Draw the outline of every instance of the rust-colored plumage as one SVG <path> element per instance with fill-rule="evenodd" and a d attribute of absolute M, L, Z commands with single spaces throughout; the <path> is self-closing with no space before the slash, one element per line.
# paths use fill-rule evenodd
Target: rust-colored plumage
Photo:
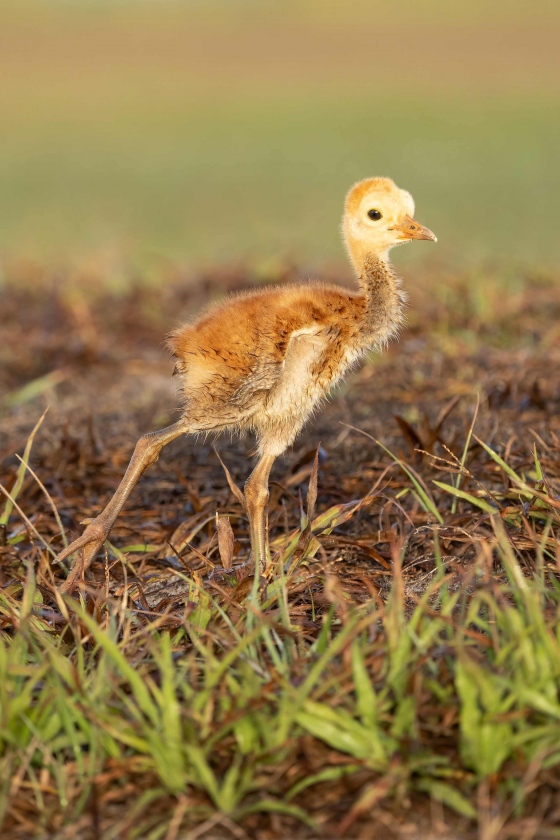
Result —
<path fill-rule="evenodd" d="M 412 239 L 436 239 L 432 232 L 413 221 L 414 205 L 411 195 L 386 178 L 372 178 L 359 182 L 348 192 L 343 219 L 343 236 L 360 285 L 359 292 L 315 282 L 266 289 L 228 298 L 203 314 L 194 323 L 180 327 L 169 336 L 168 345 L 176 360 L 175 372 L 180 378 L 183 404 L 181 421 L 159 432 L 148 433 L 139 440 L 123 480 L 107 507 L 57 559 L 62 559 L 79 550 L 80 555 L 62 589 L 68 592 L 82 575 L 105 540 L 134 485 L 147 467 L 156 461 L 163 446 L 180 435 L 223 430 L 252 431 L 257 437 L 259 460 L 244 489 L 250 525 L 253 562 L 266 566 L 268 556 L 266 514 L 269 474 L 275 458 L 287 449 L 322 398 L 369 349 L 383 345 L 398 329 L 401 322 L 403 293 L 387 259 L 391 247 Z"/>

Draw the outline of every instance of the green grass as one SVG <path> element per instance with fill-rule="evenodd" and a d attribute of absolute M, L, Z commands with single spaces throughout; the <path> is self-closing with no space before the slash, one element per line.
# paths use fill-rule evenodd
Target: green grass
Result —
<path fill-rule="evenodd" d="M 169 824 L 148 814 L 155 802 L 188 794 L 199 822 L 217 811 L 240 823 L 251 813 L 276 811 L 313 826 L 315 818 L 306 812 L 306 797 L 314 787 L 360 773 L 371 780 L 341 822 L 347 829 L 370 808 L 382 778 L 384 796 L 424 791 L 470 821 L 478 819 L 475 791 L 491 780 L 502 807 L 522 815 L 535 773 L 560 765 L 560 597 L 556 579 L 541 567 L 531 579 L 524 576 L 498 523 L 491 547 L 508 574 L 508 583 L 491 583 L 488 554 L 481 554 L 470 575 L 472 594 L 448 592 L 442 567 L 412 612 L 406 613 L 398 563 L 392 593 L 385 608 L 371 602 L 353 609 L 335 589 L 320 638 L 310 646 L 295 630 L 282 606 L 299 575 L 273 583 L 245 603 L 241 618 L 231 618 L 193 583 L 184 620 L 175 630 L 163 630 L 164 617 L 141 622 L 127 608 L 126 601 L 100 603 L 93 616 L 71 598 L 58 605 L 66 620 L 55 628 L 44 611 L 31 566 L 24 584 L 14 582 L 0 594 L 0 614 L 14 629 L 3 629 L 0 641 L 0 746 L 3 782 L 0 791 L 0 814 L 7 816 L 24 787 L 45 833 L 55 812 L 62 810 L 65 824 L 78 821 L 109 763 L 121 766 L 123 775 L 141 773 L 152 782 L 151 797 L 131 803 L 140 818 L 128 837 L 164 837 Z M 291 764 L 303 739 L 311 735 L 325 746 L 328 766 L 312 775 L 300 773 L 263 785 L 271 767 Z M 437 731 L 441 749 L 429 743 Z M 108 836 L 118 836 L 117 824 Z"/>
<path fill-rule="evenodd" d="M 23 10 L 9 3 L 0 68 L 10 82 L 0 94 L 0 241 L 3 253 L 83 261 L 89 254 L 110 250 L 142 265 L 159 256 L 193 263 L 248 258 L 252 263 L 294 257 L 312 262 L 343 257 L 338 231 L 344 193 L 353 181 L 371 174 L 388 174 L 415 194 L 418 217 L 438 233 L 438 248 L 415 249 L 415 259 L 550 266 L 560 255 L 555 225 L 555 198 L 560 189 L 555 143 L 560 127 L 555 88 L 559 65 L 549 49 L 559 16 L 514 4 L 506 21 L 497 21 L 491 9 L 454 9 L 438 1 L 408 13 L 399 4 L 379 12 L 360 2 L 342 20 L 308 2 L 278 16 L 271 5 L 257 11 L 244 2 L 202 8 L 199 4 L 130 7 L 116 2 L 94 6 L 28 4 Z"/>
<path fill-rule="evenodd" d="M 140 106 L 120 115 L 107 114 L 107 123 L 71 126 L 44 136 L 40 157 L 16 143 L 5 151 L 0 177 L 0 236 L 18 252 L 63 249 L 70 252 L 99 248 L 108 243 L 145 259 L 160 253 L 186 260 L 224 260 L 243 254 L 251 259 L 290 253 L 317 260 L 343 256 L 338 229 L 344 193 L 351 183 L 368 173 L 388 173 L 417 197 L 417 217 L 438 233 L 438 257 L 473 264 L 491 256 L 502 263 L 531 262 L 544 265 L 558 256 L 558 240 L 553 234 L 555 197 L 560 188 L 553 138 L 560 132 L 558 112 L 536 103 L 426 101 L 374 98 L 366 109 L 361 99 L 292 98 L 286 102 L 216 103 L 211 110 L 199 103 L 163 108 Z"/>
<path fill-rule="evenodd" d="M 26 474 L 32 440 L 5 480 L 7 500 L 0 508 L 0 550 L 9 558 L 0 595 L 0 826 L 18 836 L 88 831 L 105 838 L 173 838 L 212 819 L 237 823 L 251 835 L 274 813 L 285 836 L 336 829 L 345 837 L 381 812 L 425 814 L 437 801 L 460 837 L 474 830 L 488 840 L 546 812 L 547 837 L 560 836 L 547 823 L 560 767 L 560 593 L 555 533 L 558 517 L 556 454 L 549 444 L 545 469 L 536 450 L 528 468 L 492 433 L 492 447 L 478 439 L 469 421 L 451 442 L 455 457 L 438 448 L 437 474 L 406 462 L 400 443 L 382 440 L 392 478 L 384 493 L 404 518 L 429 585 L 415 589 L 407 572 L 410 544 L 395 541 L 390 564 L 374 551 L 381 565 L 365 584 L 356 570 L 336 577 L 322 563 L 329 536 L 359 533 L 366 543 L 382 521 L 361 519 L 367 501 L 347 502 L 306 517 L 289 491 L 282 498 L 298 510 L 302 525 L 281 535 L 275 510 L 277 566 L 272 581 L 251 584 L 226 575 L 216 591 L 199 573 L 177 574 L 190 587 L 180 606 L 143 608 L 140 573 L 108 596 L 99 563 L 96 589 L 74 599 L 60 599 L 49 561 L 60 543 L 51 541 L 85 504 L 97 504 L 112 483 L 111 469 L 74 452 L 78 438 L 64 437 L 62 466 Z M 460 283 L 447 281 L 445 271 L 412 293 L 425 303 L 413 335 L 434 331 L 436 351 L 412 350 L 420 379 L 444 354 L 462 358 L 448 389 L 428 378 L 429 399 L 411 390 L 415 377 L 385 383 L 406 419 L 422 432 L 421 415 L 469 385 L 469 353 L 482 344 L 533 353 L 542 342 L 555 348 L 554 288 L 534 271 L 519 277 L 511 266 L 550 267 L 560 258 L 555 201 L 560 186 L 555 145 L 560 119 L 546 75 L 521 58 L 505 66 L 503 87 L 477 76 L 477 60 L 446 78 L 449 58 L 444 51 L 429 72 L 406 58 L 393 79 L 375 57 L 345 76 L 346 55 L 290 78 L 288 59 L 276 70 L 263 60 L 250 72 L 230 60 L 202 79 L 168 65 L 165 47 L 155 60 L 124 37 L 132 21 L 141 38 L 187 32 L 190 19 L 139 3 L 135 18 L 124 3 L 89 5 L 85 18 L 71 2 L 50 8 L 27 3 L 10 7 L 4 53 L 9 84 L 0 94 L 0 238 L 2 253 L 23 258 L 9 283 L 52 282 L 57 259 L 87 263 L 89 254 L 116 254 L 113 271 L 95 261 L 88 288 L 134 284 L 127 260 L 161 283 L 181 272 L 156 263 L 161 256 L 187 262 L 249 260 L 257 277 L 284 277 L 277 265 L 295 256 L 311 262 L 343 257 L 338 231 L 343 195 L 351 181 L 372 173 L 388 174 L 415 194 L 418 218 L 438 233 L 438 248 L 401 249 L 397 260 L 432 260 L 470 266 L 493 261 L 500 271 L 465 273 Z M 91 319 L 85 293 L 77 300 L 71 271 L 65 294 L 51 290 L 29 322 L 27 354 L 19 351 L 24 331 L 8 330 L 4 351 L 9 389 L 1 404 L 17 424 L 35 400 L 53 400 L 74 366 L 111 351 L 111 323 L 121 342 L 119 307 Z M 479 0 L 457 13 L 435 0 L 412 7 L 399 1 L 393 8 L 357 3 L 360 14 L 349 30 L 386 23 L 417 27 L 428 59 L 437 26 L 506 26 L 496 10 Z M 133 576 L 154 549 L 165 551 L 157 486 L 130 517 L 125 552 L 109 545 L 109 556 Z M 338 31 L 349 21 L 310 2 L 291 8 L 292 21 Z M 556 27 L 557 18 L 512 3 L 507 23 Z M 255 21 L 249 5 L 237 3 L 224 17 L 236 39 Z M 160 336 L 161 302 L 147 296 L 142 314 Z M 219 502 L 215 484 L 201 482 L 200 490 L 211 517 Z M 517 62 L 528 79 L 525 88 L 508 79 Z M 25 257 L 51 258 L 43 276 Z M 44 315 L 44 346 L 33 336 Z M 440 546 L 446 530 L 452 565 Z M 70 319 L 78 333 L 61 329 L 60 320 Z M 59 519 L 47 486 L 62 505 Z M 142 336 L 142 317 L 128 315 Z M 139 344 L 159 341 L 148 331 Z M 48 461 L 51 430 L 41 458 Z M 30 301 L 20 298 L 23 321 Z M 380 585 L 390 570 L 390 592 Z M 244 533 L 239 510 L 235 534 Z"/>
<path fill-rule="evenodd" d="M 216 817 L 246 826 L 260 815 L 274 813 L 319 833 L 325 819 L 345 836 L 378 804 L 426 794 L 444 805 L 466 831 L 474 825 L 496 832 L 509 821 L 526 815 L 538 779 L 560 769 L 560 586 L 548 535 L 560 505 L 550 491 L 535 447 L 534 473 L 519 474 L 483 441 L 479 443 L 509 481 L 493 493 L 486 535 L 458 586 L 452 586 L 439 549 L 438 525 L 433 525 L 434 573 L 424 591 L 414 597 L 406 591 L 402 568 L 406 544 L 394 542 L 390 595 L 354 604 L 339 583 L 312 565 L 320 542 L 366 503 L 336 506 L 312 520 L 311 530 L 272 543 L 280 552 L 274 577 L 241 590 L 233 576 L 214 597 L 195 574 L 186 593 L 182 618 L 167 611 L 143 614 L 123 597 L 107 597 L 100 588 L 94 600 L 61 598 L 52 587 L 52 574 L 44 551 L 36 567 L 28 562 L 25 578 L 15 578 L 0 591 L 0 823 L 15 831 L 14 814 L 32 815 L 36 836 L 45 836 L 56 826 L 104 825 L 102 837 L 161 838 Z M 322 596 L 322 630 L 311 639 L 290 615 L 303 591 L 310 602 Z M 535 560 L 532 571 L 520 559 L 505 528 L 522 528 L 524 515 L 547 524 L 538 536 L 527 523 L 525 534 L 532 540 Z M 322 759 L 312 772 L 303 759 L 311 739 Z M 477 510 L 478 498 L 462 494 L 463 512 Z M 108 803 L 121 801 L 126 788 L 126 808 L 111 814 Z M 319 805 L 322 791 L 329 791 L 337 807 Z M 354 776 L 360 794 L 343 804 Z M 440 506 L 453 487 L 438 482 Z M 412 493 L 419 488 L 410 467 L 404 465 Z M 23 464 L 12 493 L 16 502 L 25 471 Z M 14 508 L 8 499 L 2 521 L 7 521 Z M 457 469 L 466 471 L 464 456 Z"/>

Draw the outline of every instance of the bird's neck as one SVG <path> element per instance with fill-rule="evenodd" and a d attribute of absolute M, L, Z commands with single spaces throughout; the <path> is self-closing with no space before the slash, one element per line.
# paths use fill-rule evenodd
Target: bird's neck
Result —
<path fill-rule="evenodd" d="M 363 330 L 364 336 L 369 346 L 383 344 L 397 332 L 403 321 L 403 306 L 405 299 L 405 295 L 401 288 L 401 284 L 390 263 L 387 254 L 368 253 L 363 255 L 357 268 L 361 289 L 366 303 L 363 321 Z"/>

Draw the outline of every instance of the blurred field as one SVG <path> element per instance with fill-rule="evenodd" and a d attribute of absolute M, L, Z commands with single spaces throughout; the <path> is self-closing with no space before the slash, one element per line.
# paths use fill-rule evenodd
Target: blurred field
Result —
<path fill-rule="evenodd" d="M 551 266 L 560 255 L 555 208 L 560 185 L 555 142 L 560 133 L 560 57 L 557 48 L 560 12 L 550 3 L 481 4 L 351 2 L 338 9 L 312 2 L 282 4 L 281 10 L 269 3 L 37 3 L 3 3 L 0 38 L 0 253 L 82 261 L 94 253 L 114 251 L 143 266 L 160 256 L 197 264 L 243 258 L 253 262 L 294 256 L 309 263 L 343 258 L 337 230 L 344 192 L 352 181 L 369 174 L 388 174 L 416 195 L 418 217 L 437 232 L 441 243 L 431 260 Z"/>
<path fill-rule="evenodd" d="M 328 5 L 321 0 L 168 2 L 0 0 L 0 833 L 11 840 L 246 838 L 315 840 L 319 837 L 533 840 L 558 839 L 560 770 L 560 325 L 557 138 L 560 134 L 560 7 L 548 2 L 353 1 Z M 250 441 L 217 441 L 227 474 L 209 440 L 176 441 L 142 479 L 77 597 L 62 599 L 57 588 L 69 570 L 51 561 L 85 516 L 96 516 L 121 478 L 136 438 L 176 419 L 177 399 L 162 338 L 169 329 L 227 291 L 298 280 L 312 270 L 328 281 L 348 273 L 337 233 L 344 192 L 352 181 L 369 174 L 389 174 L 415 194 L 418 219 L 438 233 L 438 246 L 397 249 L 411 303 L 401 340 L 351 376 L 274 468 L 269 509 L 274 573 L 268 582 L 251 573 L 246 512 L 239 492 L 250 468 Z M 233 543 L 217 540 L 217 516 L 231 519 Z"/>

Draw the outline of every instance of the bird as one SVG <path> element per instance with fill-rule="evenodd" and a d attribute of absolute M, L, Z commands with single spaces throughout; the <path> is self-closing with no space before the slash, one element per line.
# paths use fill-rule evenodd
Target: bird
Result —
<path fill-rule="evenodd" d="M 163 447 L 180 436 L 228 431 L 241 434 L 252 432 L 256 437 L 258 460 L 243 489 L 250 530 L 250 563 L 263 572 L 270 564 L 267 527 L 268 481 L 274 461 L 290 447 L 300 431 L 335 385 L 372 350 L 382 349 L 401 327 L 406 296 L 388 257 L 392 247 L 414 240 L 437 240 L 433 232 L 414 220 L 415 205 L 411 194 L 386 177 L 373 177 L 356 182 L 346 195 L 341 231 L 358 287 L 354 289 L 316 281 L 282 285 L 230 295 L 204 311 L 195 320 L 172 331 L 167 339 L 180 385 L 180 420 L 164 429 L 146 433 L 138 440 L 122 481 L 103 511 L 94 519 L 86 519 L 84 533 L 56 556 L 59 562 L 77 553 L 72 568 L 59 590 L 71 593 L 108 537 L 120 511 L 144 471 L 156 462 Z"/>

